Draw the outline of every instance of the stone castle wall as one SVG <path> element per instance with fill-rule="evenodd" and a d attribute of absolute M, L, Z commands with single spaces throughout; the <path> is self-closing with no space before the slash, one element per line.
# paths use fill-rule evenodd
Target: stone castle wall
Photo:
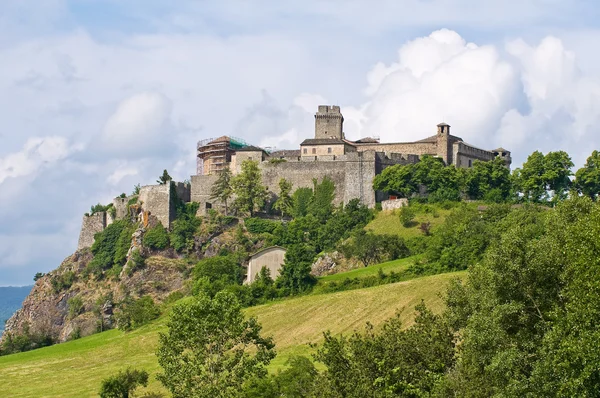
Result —
<path fill-rule="evenodd" d="M 185 202 L 190 202 L 191 198 L 191 189 L 190 185 L 179 182 L 173 182 L 172 184 L 141 186 L 138 200 L 141 204 L 142 209 L 153 215 L 161 222 L 164 227 L 169 228 L 176 217 L 175 210 L 175 204 L 172 198 L 176 197 Z M 174 192 L 171 191 L 174 187 Z"/>
<path fill-rule="evenodd" d="M 367 151 L 383 152 L 388 154 L 392 153 L 401 154 L 410 154 L 422 156 L 423 155 L 437 155 L 437 143 L 376 143 L 370 144 L 358 144 L 356 149 L 360 152 Z"/>
<path fill-rule="evenodd" d="M 93 246 L 95 234 L 101 232 L 113 221 L 111 216 L 105 212 L 99 212 L 91 215 L 84 215 L 83 217 L 78 244 L 77 250 L 79 250 Z"/>

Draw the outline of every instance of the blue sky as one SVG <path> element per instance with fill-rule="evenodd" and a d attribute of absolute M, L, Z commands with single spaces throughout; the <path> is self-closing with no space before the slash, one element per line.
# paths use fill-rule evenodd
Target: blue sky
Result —
<path fill-rule="evenodd" d="M 567 150 L 579 166 L 600 143 L 600 58 L 598 51 L 600 6 L 594 1 L 525 0 L 500 0 L 280 1 L 37 0 L 3 0 L 0 4 L 0 222 L 0 285 L 28 285 L 35 273 L 52 270 L 75 249 L 82 216 L 94 203 L 105 203 L 122 192 L 130 193 L 135 183 L 152 184 L 164 168 L 181 181 L 195 171 L 194 145 L 200 139 L 230 134 L 262 146 L 293 148 L 312 132 L 317 104 L 341 104 L 348 138 L 377 135 L 386 141 L 408 141 L 434 134 L 436 124 L 443 120 L 451 124 L 453 133 L 482 148 L 504 147 L 513 151 L 516 166 L 534 150 Z"/>

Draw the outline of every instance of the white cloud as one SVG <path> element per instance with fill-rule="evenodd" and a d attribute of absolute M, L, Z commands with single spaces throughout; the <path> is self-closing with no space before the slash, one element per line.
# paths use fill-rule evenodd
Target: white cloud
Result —
<path fill-rule="evenodd" d="M 122 101 L 106 123 L 100 138 L 102 148 L 114 155 L 145 156 L 161 151 L 168 151 L 174 144 L 172 127 L 170 122 L 171 104 L 169 100 L 159 93 L 146 92 L 134 95 Z"/>
<path fill-rule="evenodd" d="M 35 174 L 42 168 L 51 166 L 54 163 L 67 157 L 74 149 L 64 137 L 56 136 L 48 137 L 36 137 L 28 139 L 21 151 L 9 154 L 0 159 L 0 185 L 8 178 L 14 178 L 27 176 Z"/>

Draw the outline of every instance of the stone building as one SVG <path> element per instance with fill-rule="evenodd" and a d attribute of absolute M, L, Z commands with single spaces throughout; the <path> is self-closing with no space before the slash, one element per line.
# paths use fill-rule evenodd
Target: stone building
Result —
<path fill-rule="evenodd" d="M 286 249 L 278 246 L 272 246 L 259 251 L 250 257 L 250 260 L 247 269 L 247 274 L 245 283 L 249 284 L 255 281 L 262 268 L 269 268 L 271 278 L 275 280 L 279 276 L 281 268 L 284 262 Z"/>

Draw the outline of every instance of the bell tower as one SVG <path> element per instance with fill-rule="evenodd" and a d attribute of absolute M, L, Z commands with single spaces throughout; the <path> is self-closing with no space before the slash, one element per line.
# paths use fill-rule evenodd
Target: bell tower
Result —
<path fill-rule="evenodd" d="M 452 155 L 452 143 L 450 137 L 450 125 L 445 123 L 441 123 L 437 125 L 437 156 L 443 159 L 444 163 L 449 166 L 453 162 Z"/>

